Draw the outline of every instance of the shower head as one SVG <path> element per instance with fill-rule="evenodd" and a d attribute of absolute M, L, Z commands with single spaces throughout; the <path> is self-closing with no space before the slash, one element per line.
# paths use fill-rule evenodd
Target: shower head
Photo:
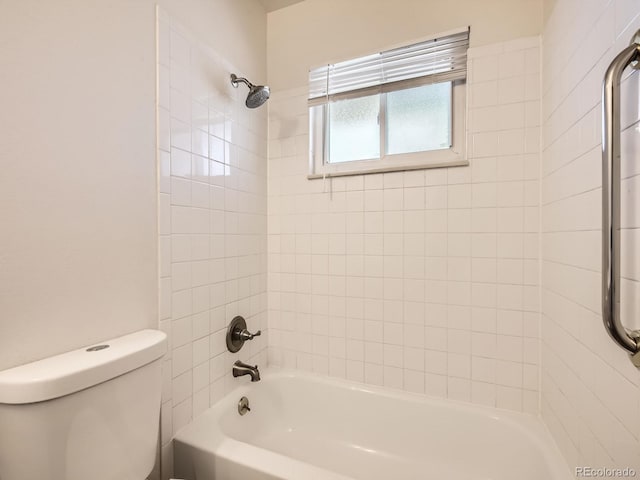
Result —
<path fill-rule="evenodd" d="M 257 108 L 266 102 L 269 98 L 270 94 L 270 90 L 268 86 L 258 86 L 254 85 L 245 78 L 238 77 L 234 74 L 231 74 L 231 83 L 235 89 L 240 81 L 249 87 L 249 92 L 246 99 L 245 104 L 248 108 Z"/>

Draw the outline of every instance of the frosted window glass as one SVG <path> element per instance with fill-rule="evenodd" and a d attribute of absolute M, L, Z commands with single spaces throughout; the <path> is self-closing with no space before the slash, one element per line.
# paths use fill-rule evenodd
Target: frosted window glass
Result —
<path fill-rule="evenodd" d="M 386 149 L 388 154 L 395 154 L 444 149 L 451 147 L 451 121 L 452 89 L 451 82 L 445 82 L 387 93 L 387 134 Z"/>
<path fill-rule="evenodd" d="M 329 162 L 334 163 L 379 158 L 380 154 L 380 129 L 378 121 L 380 106 L 380 99 L 379 95 L 370 96 L 333 102 L 328 105 L 329 115 Z"/>

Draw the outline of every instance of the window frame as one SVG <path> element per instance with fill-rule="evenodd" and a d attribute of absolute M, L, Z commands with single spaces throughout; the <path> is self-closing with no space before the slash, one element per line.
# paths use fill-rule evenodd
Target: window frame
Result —
<path fill-rule="evenodd" d="M 471 27 L 467 26 L 417 39 L 413 42 L 393 45 L 386 50 L 322 65 L 309 69 L 308 113 L 309 150 L 308 155 L 309 179 L 361 174 L 459 166 L 468 166 L 468 95 L 467 91 L 468 73 L 468 54 Z M 451 135 L 451 147 L 447 149 L 428 150 L 408 153 L 386 154 L 387 126 L 386 93 L 432 84 L 452 82 Z M 332 102 L 369 96 L 380 94 L 379 124 L 380 128 L 380 154 L 377 158 L 330 163 L 328 158 L 329 153 L 328 106 Z"/>
<path fill-rule="evenodd" d="M 382 89 L 369 89 L 349 95 L 342 95 L 340 99 L 352 99 L 376 94 L 380 95 L 380 111 L 379 115 L 380 137 L 380 156 L 369 159 L 329 163 L 329 138 L 327 109 L 330 102 L 309 106 L 309 128 L 310 138 L 309 179 L 421 169 L 461 166 L 469 165 L 466 153 L 467 149 L 467 103 L 466 80 L 452 80 L 451 143 L 450 148 L 398 154 L 386 154 L 386 93 L 441 82 L 433 82 L 427 76 L 398 86 Z"/>

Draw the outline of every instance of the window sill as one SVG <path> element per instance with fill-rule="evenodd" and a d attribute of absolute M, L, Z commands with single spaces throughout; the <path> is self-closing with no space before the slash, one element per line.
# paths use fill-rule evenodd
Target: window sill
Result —
<path fill-rule="evenodd" d="M 428 169 L 437 168 L 460 167 L 469 165 L 469 161 L 465 159 L 451 161 L 451 160 L 441 162 L 418 165 L 401 165 L 393 167 L 383 167 L 359 168 L 352 170 L 346 170 L 321 173 L 315 173 L 307 175 L 308 180 L 331 178 L 347 176 L 374 174 Z"/>

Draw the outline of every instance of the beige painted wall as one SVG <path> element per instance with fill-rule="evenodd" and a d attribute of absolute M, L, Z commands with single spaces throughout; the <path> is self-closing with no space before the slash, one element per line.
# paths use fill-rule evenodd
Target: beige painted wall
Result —
<path fill-rule="evenodd" d="M 155 142 L 155 2 L 123 0 L 70 0 L 58 2 L 0 0 L 0 61 L 2 65 L 2 87 L 0 91 L 0 221 L 0 369 L 27 362 L 146 327 L 157 326 L 157 203 Z M 266 15 L 256 0 L 162 0 L 160 5 L 240 65 L 261 66 L 248 74 L 264 78 L 264 51 Z"/>
<path fill-rule="evenodd" d="M 557 0 L 543 0 L 543 27 L 547 22 L 551 15 L 556 4 Z"/>
<path fill-rule="evenodd" d="M 390 47 L 466 25 L 471 25 L 471 46 L 477 46 L 535 35 L 541 33 L 542 13 L 542 0 L 308 0 L 300 3 L 268 14 L 267 50 L 269 83 L 273 90 L 279 90 L 307 85 L 308 68 L 357 56 L 376 52 Z"/>

